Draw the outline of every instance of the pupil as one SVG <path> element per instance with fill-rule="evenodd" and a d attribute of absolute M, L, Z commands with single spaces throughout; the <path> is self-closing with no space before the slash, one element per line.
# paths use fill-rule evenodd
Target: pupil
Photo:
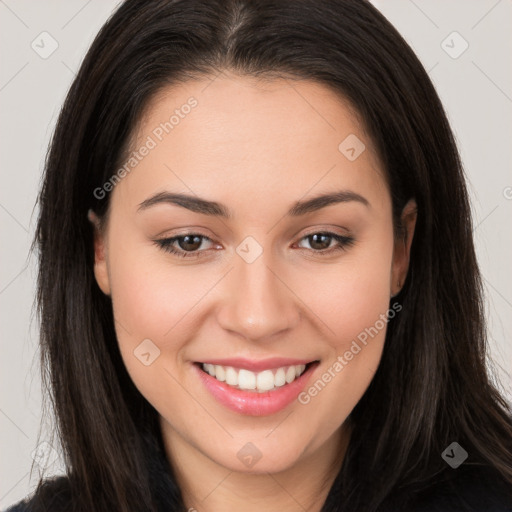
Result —
<path fill-rule="evenodd" d="M 325 234 L 315 234 L 310 236 L 310 239 L 313 239 L 313 243 L 310 242 L 311 247 L 318 249 L 324 249 L 329 247 L 330 243 L 331 235 Z M 318 238 L 319 238 L 321 237 L 325 240 L 322 242 L 320 242 L 320 247 L 316 246 L 315 248 L 315 244 L 318 245 Z M 321 246 L 324 245 L 323 247 Z"/>
<path fill-rule="evenodd" d="M 179 244 L 183 250 L 194 250 L 198 249 L 201 243 L 201 237 L 197 235 L 191 236 L 192 235 L 187 235 L 183 237 L 182 238 L 183 242 L 180 240 L 178 240 Z M 192 239 L 194 241 L 189 241 Z"/>

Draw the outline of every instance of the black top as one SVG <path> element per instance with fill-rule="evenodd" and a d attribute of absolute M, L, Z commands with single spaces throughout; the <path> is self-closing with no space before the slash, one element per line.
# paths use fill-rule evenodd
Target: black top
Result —
<path fill-rule="evenodd" d="M 413 512 L 460 512 L 464 511 L 485 512 L 512 512 L 512 484 L 504 482 L 501 477 L 493 470 L 484 466 L 464 465 L 456 469 L 450 469 L 449 472 L 453 472 L 450 478 L 430 489 L 421 496 Z"/>
<path fill-rule="evenodd" d="M 417 495 L 414 506 L 408 507 L 407 511 L 390 507 L 385 507 L 385 512 L 512 512 L 512 485 L 506 483 L 491 469 L 480 466 L 463 465 L 450 474 L 450 478 L 432 486 L 427 491 Z M 46 512 L 63 512 L 69 510 L 69 495 L 66 490 L 67 476 L 61 476 L 52 480 L 51 486 L 64 492 L 55 492 L 49 507 L 45 508 Z M 4 512 L 33 512 L 34 497 L 18 502 Z M 362 509 L 356 512 L 364 512 Z"/>

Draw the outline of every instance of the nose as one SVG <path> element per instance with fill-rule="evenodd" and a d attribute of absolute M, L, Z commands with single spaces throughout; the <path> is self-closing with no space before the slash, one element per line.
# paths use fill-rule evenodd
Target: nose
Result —
<path fill-rule="evenodd" d="M 218 321 L 222 328 L 252 341 L 269 341 L 279 334 L 292 329 L 298 324 L 300 317 L 299 300 L 286 280 L 265 257 L 264 253 L 252 263 L 248 263 L 241 258 L 235 258 L 235 268 L 230 272 L 224 281 L 224 290 L 225 298 L 218 313 Z"/>

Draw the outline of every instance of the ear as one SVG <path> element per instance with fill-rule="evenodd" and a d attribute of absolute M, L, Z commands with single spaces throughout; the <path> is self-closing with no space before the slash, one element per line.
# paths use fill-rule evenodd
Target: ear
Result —
<path fill-rule="evenodd" d="M 415 200 L 411 199 L 405 206 L 402 211 L 401 217 L 402 231 L 401 235 L 396 239 L 394 245 L 390 293 L 393 297 L 398 294 L 402 288 L 407 276 L 410 258 L 410 251 L 414 234 L 417 216 L 417 206 Z"/>
<path fill-rule="evenodd" d="M 94 273 L 97 284 L 104 294 L 110 295 L 110 282 L 108 270 L 107 259 L 106 230 L 102 228 L 101 224 L 96 214 L 92 210 L 88 210 L 88 219 L 93 224 L 94 232 L 94 252 L 95 256 Z"/>

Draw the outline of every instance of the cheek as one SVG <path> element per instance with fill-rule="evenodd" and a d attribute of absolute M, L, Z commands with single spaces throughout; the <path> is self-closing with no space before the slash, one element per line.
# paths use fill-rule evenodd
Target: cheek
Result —
<path fill-rule="evenodd" d="M 308 304 L 328 329 L 323 331 L 329 333 L 326 339 L 329 347 L 316 378 L 297 399 L 305 408 L 311 421 L 318 422 L 317 429 L 331 429 L 343 422 L 361 398 L 374 376 L 379 364 L 383 349 L 387 325 L 387 315 L 394 317 L 397 313 L 390 305 L 390 276 L 392 257 L 392 234 L 387 237 L 374 238 L 375 242 L 356 254 L 348 256 L 340 264 L 323 271 L 323 275 L 316 275 L 314 279 L 318 293 L 310 294 Z M 329 422 L 321 424 L 327 417 Z"/>
<path fill-rule="evenodd" d="M 134 236 L 125 243 L 117 243 L 113 240 L 110 258 L 110 277 L 112 285 L 113 308 L 117 320 L 123 323 L 127 331 L 137 336 L 161 340 L 175 328 L 206 292 L 211 283 L 207 274 L 196 271 L 190 266 L 177 266 L 159 249 L 146 240 L 142 242 Z M 123 247 L 131 247 L 124 251 Z"/>
<path fill-rule="evenodd" d="M 191 311 L 200 298 L 206 291 L 206 286 L 198 283 L 183 271 L 177 272 L 170 268 L 163 272 L 161 266 L 147 258 L 140 260 L 134 254 L 122 258 L 123 260 L 111 274 L 113 285 L 112 292 L 114 313 L 116 320 L 116 332 L 120 353 L 127 371 L 135 386 L 150 404 L 165 417 L 173 417 L 177 425 L 181 425 L 184 433 L 190 426 L 190 422 L 200 413 L 195 402 L 185 390 L 188 376 L 183 364 L 181 356 L 191 338 L 193 330 L 189 322 L 192 318 Z M 204 432 L 204 436 L 208 438 L 208 432 Z M 177 409 L 181 414 L 176 416 Z"/>
<path fill-rule="evenodd" d="M 309 289 L 303 288 L 301 297 L 308 297 L 308 304 L 329 329 L 329 343 L 338 352 L 344 352 L 351 341 L 367 328 L 373 326 L 389 308 L 390 294 L 390 286 L 393 246 L 392 233 L 387 236 L 373 236 L 359 247 L 348 253 L 335 264 L 322 267 L 309 278 Z"/>
<path fill-rule="evenodd" d="M 194 306 L 198 303 L 215 281 L 211 274 L 195 272 L 190 265 L 179 267 L 170 263 L 165 254 L 146 241 L 141 242 L 137 237 L 119 229 L 110 239 L 109 268 L 116 333 L 120 351 L 127 370 L 139 390 L 152 403 L 161 399 L 169 400 L 176 386 L 175 400 L 179 400 L 182 394 L 166 370 L 172 369 L 172 375 L 180 381 L 182 368 L 179 362 L 182 348 L 186 347 L 191 335 L 190 322 L 194 317 Z"/>

